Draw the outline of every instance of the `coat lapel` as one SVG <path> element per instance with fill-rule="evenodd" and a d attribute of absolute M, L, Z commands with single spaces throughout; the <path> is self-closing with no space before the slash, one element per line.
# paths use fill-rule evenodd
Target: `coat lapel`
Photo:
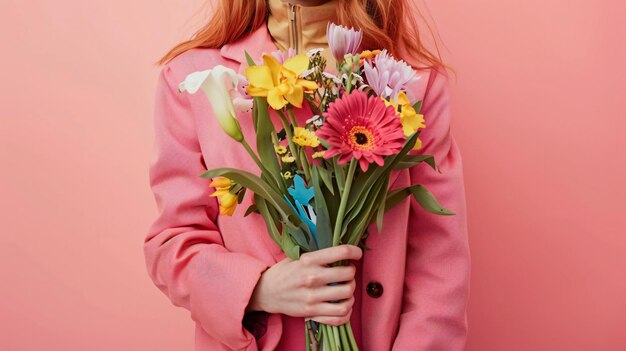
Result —
<path fill-rule="evenodd" d="M 278 49 L 272 40 L 266 25 L 262 25 L 249 34 L 234 42 L 223 45 L 220 50 L 220 53 L 222 57 L 238 62 L 240 65 L 240 74 L 243 70 L 247 65 L 245 54 L 246 50 L 254 60 L 261 58 L 263 53 L 270 53 Z"/>

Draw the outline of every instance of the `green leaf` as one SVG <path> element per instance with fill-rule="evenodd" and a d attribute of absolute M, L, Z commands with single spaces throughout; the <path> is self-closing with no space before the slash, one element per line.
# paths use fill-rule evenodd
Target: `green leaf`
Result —
<path fill-rule="evenodd" d="M 263 217 L 268 233 L 272 239 L 277 245 L 281 246 L 281 241 L 280 234 L 277 227 L 277 218 L 273 217 L 269 208 L 266 201 L 259 195 L 255 194 L 254 196 L 255 202 L 260 213 Z"/>
<path fill-rule="evenodd" d="M 251 190 L 269 202 L 281 215 L 283 219 L 288 220 L 290 214 L 293 215 L 293 211 L 289 205 L 280 194 L 270 187 L 267 183 L 257 176 L 251 173 L 241 170 L 230 168 L 220 168 L 216 169 L 208 170 L 199 176 L 206 178 L 214 178 L 220 176 L 224 176 L 238 183 Z"/>
<path fill-rule="evenodd" d="M 350 224 L 354 219 L 361 215 L 367 215 L 367 210 L 363 210 L 363 207 L 368 208 L 372 208 L 374 199 L 375 198 L 378 191 L 379 191 L 377 186 L 379 182 L 377 182 L 376 185 L 364 190 L 360 197 L 358 197 L 356 204 L 353 205 L 351 209 L 347 214 L 344 219 L 343 224 L 346 225 Z M 384 178 L 379 178 L 380 180 Z"/>
<path fill-rule="evenodd" d="M 332 174 L 333 174 L 332 170 L 329 170 L 323 167 L 319 167 L 315 166 L 313 168 L 317 169 L 319 174 L 319 178 L 322 180 L 326 187 L 331 193 L 332 194 L 334 194 L 334 189 L 332 183 Z"/>
<path fill-rule="evenodd" d="M 256 66 L 256 65 L 254 61 L 251 57 L 247 51 L 248 50 L 244 50 L 244 53 L 249 67 L 250 66 Z"/>
<path fill-rule="evenodd" d="M 259 212 L 257 207 L 256 204 L 253 204 L 249 206 L 244 215 L 244 217 L 246 217 L 255 212 Z"/>
<path fill-rule="evenodd" d="M 385 195 L 389 179 L 387 178 L 379 178 L 368 194 L 367 200 L 363 202 L 364 208 L 357 211 L 354 211 L 350 221 L 352 226 L 349 229 L 351 236 L 347 243 L 354 244 L 359 242 L 364 234 L 368 226 L 372 221 L 372 219 L 377 211 L 378 206 L 381 206 Z M 385 188 L 383 192 L 383 187 Z"/>
<path fill-rule="evenodd" d="M 241 184 L 236 184 L 230 188 L 229 192 L 234 195 L 236 194 L 243 188 Z"/>
<path fill-rule="evenodd" d="M 330 218 L 324 195 L 321 188 L 320 180 L 321 168 L 313 167 L 312 172 L 312 181 L 314 189 L 314 207 L 316 214 L 316 233 L 318 244 L 318 248 L 322 249 L 332 246 L 332 227 L 330 222 Z M 332 184 L 330 184 L 331 188 Z"/>
<path fill-rule="evenodd" d="M 244 187 L 243 186 L 239 193 L 237 200 L 238 204 L 241 204 L 244 198 L 246 192 L 246 188 Z"/>
<path fill-rule="evenodd" d="M 409 188 L 411 187 L 405 187 L 403 188 L 397 189 L 392 191 L 388 194 L 387 195 L 385 202 L 385 211 L 387 211 L 392 208 L 403 200 L 407 197 L 412 194 L 412 193 Z"/>
<path fill-rule="evenodd" d="M 413 147 L 416 142 L 420 132 L 418 131 L 410 136 L 405 143 L 402 150 L 397 155 L 390 155 L 386 157 L 383 166 L 370 166 L 370 169 L 366 172 L 357 177 L 353 183 L 349 196 L 347 211 L 350 211 L 358 201 L 358 198 L 362 196 L 367 196 L 367 194 L 377 180 L 382 177 L 389 177 L 391 171 L 407 154 Z"/>
<path fill-rule="evenodd" d="M 415 113 L 420 113 L 420 111 L 422 107 L 423 101 L 421 100 L 419 101 L 413 105 L 413 109 L 417 112 Z"/>
<path fill-rule="evenodd" d="M 296 229 L 292 229 L 288 228 L 289 236 L 290 234 L 295 241 L 295 242 L 306 251 L 312 251 L 312 249 L 309 244 L 309 241 L 302 227 L 302 225 L 306 225 L 302 222 L 300 227 Z"/>
<path fill-rule="evenodd" d="M 300 246 L 297 245 L 287 231 L 287 227 L 283 225 L 282 236 L 281 234 L 282 241 L 280 246 L 286 255 L 293 260 L 299 259 L 300 255 Z"/>
<path fill-rule="evenodd" d="M 334 172 L 340 193 L 344 191 L 343 190 L 345 182 L 345 176 L 344 167 L 338 164 L 337 162 L 338 160 L 338 156 L 336 156 L 331 159 L 331 161 L 334 167 Z"/>
<path fill-rule="evenodd" d="M 376 219 L 378 232 L 382 232 L 383 216 L 385 212 L 385 206 L 382 200 L 386 198 L 388 191 L 388 186 L 389 178 L 386 178 L 386 180 L 381 188 L 378 192 L 377 200 L 376 203 L 378 208 L 377 209 L 377 215 Z"/>
<path fill-rule="evenodd" d="M 435 162 L 434 156 L 430 155 L 407 155 L 393 168 L 398 170 L 412 167 L 420 163 L 425 162 L 432 168 L 438 172 Z"/>
<path fill-rule="evenodd" d="M 454 215 L 454 212 L 441 206 L 434 196 L 424 187 L 419 184 L 395 190 L 388 194 L 385 203 L 385 210 L 388 210 L 397 204 L 409 195 L 412 194 L 417 201 L 423 208 L 429 212 L 440 215 Z"/>
<path fill-rule="evenodd" d="M 318 138 L 320 142 L 321 145 L 326 149 L 330 149 L 331 147 L 331 146 L 325 139 L 319 138 Z"/>
<path fill-rule="evenodd" d="M 426 188 L 421 185 L 416 185 L 410 188 L 413 195 L 419 204 L 426 210 L 432 213 L 442 215 L 454 215 L 455 213 L 448 209 L 442 207 L 436 199 Z"/>
<path fill-rule="evenodd" d="M 340 202 L 340 193 L 337 184 L 333 183 L 334 192 L 331 193 L 331 191 L 325 187 L 321 188 L 328 210 L 329 216 L 329 221 L 333 229 L 337 219 L 336 217 L 338 213 Z"/>
<path fill-rule="evenodd" d="M 267 173 L 267 177 L 273 180 L 280 192 L 287 193 L 287 188 L 283 178 L 280 174 L 281 169 L 274 149 L 273 138 L 276 134 L 273 124 L 269 117 L 268 105 L 266 100 L 259 97 L 254 97 L 254 104 L 256 105 L 255 114 L 255 126 L 257 147 L 257 151 Z"/>

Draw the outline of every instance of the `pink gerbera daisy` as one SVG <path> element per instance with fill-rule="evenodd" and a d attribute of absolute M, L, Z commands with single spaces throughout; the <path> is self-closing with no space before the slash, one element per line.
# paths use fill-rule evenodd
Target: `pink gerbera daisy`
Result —
<path fill-rule="evenodd" d="M 325 160 L 340 154 L 338 164 L 345 164 L 353 157 L 358 161 L 363 172 L 367 171 L 369 164 L 375 161 L 380 167 L 384 165 L 383 156 L 397 153 L 401 150 L 406 140 L 400 121 L 392 105 L 386 106 L 383 100 L 378 97 L 372 96 L 368 97 L 366 92 L 356 90 L 351 93 L 340 98 L 330 103 L 328 111 L 324 113 L 325 121 L 317 133 L 318 137 L 326 140 L 331 148 L 324 153 Z"/>

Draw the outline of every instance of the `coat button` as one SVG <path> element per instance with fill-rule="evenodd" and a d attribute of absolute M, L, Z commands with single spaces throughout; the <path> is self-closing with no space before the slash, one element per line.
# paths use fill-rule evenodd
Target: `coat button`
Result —
<path fill-rule="evenodd" d="M 368 295 L 374 298 L 377 298 L 381 296 L 383 292 L 383 286 L 378 282 L 372 281 L 367 284 L 366 290 Z"/>

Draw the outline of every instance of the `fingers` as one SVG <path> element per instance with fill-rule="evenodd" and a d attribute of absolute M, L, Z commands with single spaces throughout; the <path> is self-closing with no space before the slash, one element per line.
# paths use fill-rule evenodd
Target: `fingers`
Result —
<path fill-rule="evenodd" d="M 334 326 L 338 326 L 347 323 L 350 319 L 352 311 L 352 305 L 347 309 L 345 314 L 337 315 L 324 315 L 314 316 L 307 318 L 315 321 L 321 323 Z"/>
<path fill-rule="evenodd" d="M 353 265 L 347 265 L 345 266 L 326 267 L 317 269 L 307 276 L 303 277 L 304 283 L 305 286 L 311 288 L 322 286 L 337 282 L 338 283 L 353 280 L 356 272 L 356 267 Z"/>
<path fill-rule="evenodd" d="M 300 260 L 303 264 L 325 265 L 344 260 L 359 260 L 362 256 L 362 251 L 358 246 L 346 244 L 305 253 L 301 255 Z"/>
<path fill-rule="evenodd" d="M 340 317 L 349 314 L 351 310 L 355 299 L 352 295 L 350 298 L 335 303 L 331 302 L 321 302 L 317 303 L 309 304 L 305 311 L 305 315 L 310 316 Z"/>
<path fill-rule="evenodd" d="M 353 297 L 354 292 L 356 284 L 355 280 L 352 280 L 345 283 L 334 285 L 330 285 L 318 288 L 315 292 L 314 295 L 316 299 L 316 302 L 330 302 L 340 300 L 348 299 Z"/>

